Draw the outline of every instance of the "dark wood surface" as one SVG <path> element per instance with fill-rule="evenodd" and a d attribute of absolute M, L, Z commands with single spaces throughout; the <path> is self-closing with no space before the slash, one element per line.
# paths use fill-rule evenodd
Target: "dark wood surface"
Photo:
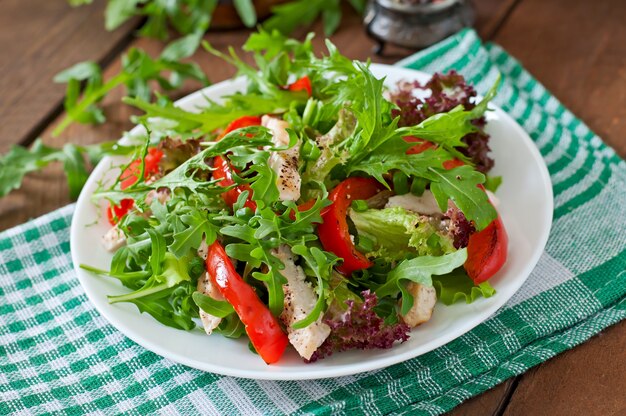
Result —
<path fill-rule="evenodd" d="M 159 42 L 131 38 L 138 21 L 131 22 L 113 33 L 104 32 L 102 19 L 103 1 L 89 7 L 70 9 L 64 1 L 26 0 L 0 0 L 0 152 L 6 151 L 11 144 L 27 144 L 40 135 L 49 144 L 60 145 L 68 141 L 85 144 L 114 139 L 131 126 L 129 119 L 132 111 L 119 103 L 124 91 L 116 90 L 103 102 L 109 122 L 100 126 L 72 125 L 57 139 L 49 135 L 62 114 L 63 87 L 52 83 L 52 76 L 60 70 L 80 60 L 92 59 L 105 64 L 105 76 L 110 76 L 119 70 L 119 55 L 130 46 L 139 46 L 156 55 L 163 48 Z M 476 28 L 483 39 L 497 42 L 520 60 L 527 69 L 622 156 L 626 154 L 626 0 L 476 0 L 477 12 Z M 622 322 L 575 348 L 466 402 L 452 411 L 452 415 L 626 415 L 626 323 Z M 0 201 L 0 231 L 69 203 L 64 177 L 59 167 L 49 166 L 44 172 L 27 177 L 22 188 Z M 391 47 L 384 58 L 372 56 L 372 43 L 364 34 L 357 16 L 348 16 L 333 40 L 347 56 L 357 59 L 371 58 L 376 62 L 392 63 L 412 52 Z M 206 71 L 212 81 L 216 82 L 230 77 L 234 71 L 202 51 L 193 57 Z M 249 33 L 242 30 L 210 33 L 206 37 L 215 47 L 240 46 Z M 197 84 L 189 83 L 178 94 L 182 96 L 198 88 Z"/>
<path fill-rule="evenodd" d="M 130 41 L 132 31 L 137 21 L 130 22 L 111 34 L 105 30 L 103 24 L 103 13 L 105 2 L 96 2 L 90 7 L 72 8 L 63 0 L 48 1 L 42 0 L 1 0 L 0 5 L 0 98 L 0 153 L 5 153 L 11 144 L 26 144 L 37 136 L 61 110 L 65 86 L 51 81 L 56 73 L 82 60 L 93 60 L 105 64 L 116 56 L 119 49 Z"/>

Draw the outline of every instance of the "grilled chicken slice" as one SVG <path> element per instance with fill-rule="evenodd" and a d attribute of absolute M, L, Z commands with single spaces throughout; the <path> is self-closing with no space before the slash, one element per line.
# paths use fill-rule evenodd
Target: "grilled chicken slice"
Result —
<path fill-rule="evenodd" d="M 198 279 L 197 290 L 202 293 L 216 300 L 223 301 L 224 299 L 218 289 L 212 282 L 208 273 L 205 273 L 202 277 Z M 203 324 L 203 328 L 208 335 L 211 335 L 213 330 L 221 323 L 221 318 L 209 314 L 200 309 L 199 311 L 199 315 Z"/>
<path fill-rule="evenodd" d="M 402 195 L 397 195 L 390 197 L 384 208 L 400 207 L 413 212 L 428 216 L 443 215 L 431 191 L 427 190 L 419 197 L 409 193 Z"/>
<path fill-rule="evenodd" d="M 299 145 L 298 144 L 286 150 L 270 152 L 269 165 L 276 173 L 278 177 L 277 184 L 280 194 L 279 198 L 283 201 L 297 201 L 300 197 L 301 178 L 298 171 L 299 159 Z M 289 135 L 286 129 L 289 125 L 286 121 L 266 115 L 262 116 L 262 126 L 267 127 L 271 132 L 274 145 L 279 146 L 285 146 L 289 145 Z"/>
<path fill-rule="evenodd" d="M 292 329 L 292 324 L 305 318 L 309 314 L 316 304 L 318 297 L 309 283 L 305 281 L 305 275 L 301 267 L 295 265 L 293 256 L 288 246 L 282 245 L 271 253 L 282 261 L 285 266 L 281 273 L 288 281 L 283 287 L 284 295 L 284 310 L 279 319 L 286 325 L 289 340 L 299 354 L 306 359 L 310 359 L 313 354 L 329 335 L 331 330 L 329 326 L 322 322 L 322 315 L 316 321 L 303 329 Z"/>
<path fill-rule="evenodd" d="M 167 188 L 163 188 L 158 190 L 152 190 L 148 192 L 145 198 L 145 203 L 150 206 L 156 197 L 160 204 L 165 205 L 169 201 L 170 197 L 170 190 Z"/>
<path fill-rule="evenodd" d="M 115 225 L 105 234 L 103 235 L 102 240 L 103 245 L 108 252 L 114 252 L 126 244 L 126 238 L 123 232 Z"/>
<path fill-rule="evenodd" d="M 402 316 L 404 322 L 411 327 L 415 327 L 427 321 L 431 318 L 433 309 L 434 309 L 437 298 L 435 288 L 431 286 L 427 286 L 413 282 L 409 282 L 407 288 L 414 299 L 413 305 L 406 315 Z"/>

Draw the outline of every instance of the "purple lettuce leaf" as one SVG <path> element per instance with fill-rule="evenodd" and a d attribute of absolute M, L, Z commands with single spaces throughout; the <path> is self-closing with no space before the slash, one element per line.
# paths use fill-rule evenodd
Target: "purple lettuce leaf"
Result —
<path fill-rule="evenodd" d="M 399 107 L 392 110 L 392 117 L 400 117 L 398 126 L 414 126 L 435 114 L 447 112 L 461 104 L 465 110 L 472 110 L 475 106 L 474 100 L 476 96 L 476 90 L 465 81 L 464 77 L 455 71 L 451 71 L 446 74 L 437 73 L 424 85 L 416 81 L 412 82 L 403 81 L 399 82 L 397 90 L 391 93 L 391 100 Z M 488 145 L 489 137 L 483 130 L 486 123 L 485 117 L 474 120 L 474 124 L 478 127 L 479 131 L 467 135 L 462 140 L 468 145 L 457 149 L 472 160 L 478 170 L 484 173 L 488 172 L 493 166 L 494 162 L 489 156 L 490 149 Z M 416 98 L 413 93 L 417 89 L 431 91 L 431 95 L 425 99 Z"/>
<path fill-rule="evenodd" d="M 378 303 L 377 295 L 367 290 L 361 293 L 363 301 L 346 300 L 347 309 L 342 313 L 323 320 L 331 329 L 331 334 L 307 362 L 314 362 L 337 352 L 355 349 L 365 350 L 370 349 L 390 349 L 396 341 L 404 342 L 409 339 L 410 327 L 402 322 L 391 324 L 385 324 L 384 319 L 377 315 L 374 309 Z"/>

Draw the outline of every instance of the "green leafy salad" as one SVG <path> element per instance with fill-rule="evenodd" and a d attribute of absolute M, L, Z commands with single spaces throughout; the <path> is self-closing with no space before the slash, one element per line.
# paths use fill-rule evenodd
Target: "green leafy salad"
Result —
<path fill-rule="evenodd" d="M 103 243 L 113 254 L 109 271 L 82 265 L 85 270 L 117 279 L 130 290 L 124 295 L 109 296 L 110 303 L 129 302 L 164 325 L 184 330 L 200 330 L 231 338 L 248 337 L 250 348 L 269 364 L 277 362 L 290 344 L 307 363 L 347 349 L 389 348 L 408 339 L 413 328 L 428 321 L 434 309 L 462 300 L 468 303 L 495 294 L 488 281 L 506 262 L 507 235 L 488 193 L 500 179 L 486 176 L 491 167 L 484 115 L 498 85 L 479 101 L 473 88 L 457 73 L 437 74 L 426 84 L 406 80 L 390 90 L 370 70 L 368 64 L 347 59 L 328 40 L 322 57 L 314 54 L 310 36 L 300 43 L 275 32 L 261 31 L 250 36 L 243 49 L 252 54 L 257 67 L 246 65 L 232 49 L 225 55 L 204 44 L 205 48 L 236 67 L 247 83 L 247 89 L 205 104 L 194 112 L 184 111 L 162 97 L 155 104 L 136 97 L 125 101 L 146 113 L 137 119 L 148 131 L 140 146 L 111 146 L 111 152 L 130 155 L 112 184 L 101 183 L 92 199 L 106 204 L 110 229 L 103 238 Z"/>

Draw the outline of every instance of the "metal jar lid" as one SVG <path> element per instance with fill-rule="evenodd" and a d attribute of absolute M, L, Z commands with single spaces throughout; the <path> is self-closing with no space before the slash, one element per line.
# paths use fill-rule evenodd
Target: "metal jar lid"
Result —
<path fill-rule="evenodd" d="M 461 29 L 472 25 L 474 20 L 474 14 L 472 6 L 465 0 L 414 1 L 400 0 L 373 0 L 369 2 L 364 21 L 367 33 L 378 42 L 376 53 L 381 53 L 385 43 L 388 42 L 403 47 L 419 49 L 429 46 L 455 33 Z"/>

